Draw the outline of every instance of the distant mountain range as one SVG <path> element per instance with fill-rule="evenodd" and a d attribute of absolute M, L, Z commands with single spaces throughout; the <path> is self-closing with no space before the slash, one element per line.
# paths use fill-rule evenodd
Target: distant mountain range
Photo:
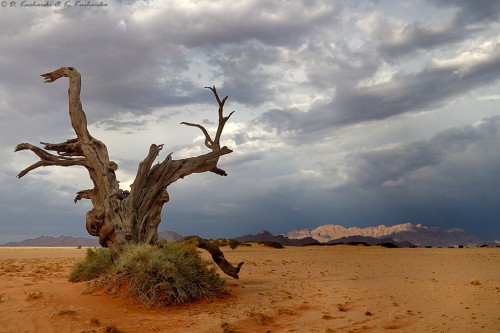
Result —
<path fill-rule="evenodd" d="M 99 243 L 97 238 L 74 237 L 68 236 L 61 236 L 57 237 L 47 236 L 41 236 L 33 239 L 29 239 L 19 242 L 11 242 L 0 246 L 13 247 L 30 247 L 28 246 L 36 247 L 76 247 L 80 246 L 85 247 L 100 247 Z M 163 240 L 172 241 L 177 240 L 184 237 L 175 232 L 171 231 L 163 231 L 158 233 L 158 237 Z"/>
<path fill-rule="evenodd" d="M 341 244 L 359 244 L 372 246 L 376 246 L 378 245 L 386 247 L 397 247 L 401 248 L 418 247 L 414 244 L 406 241 L 400 242 L 395 240 L 391 238 L 377 238 L 365 236 L 348 236 L 337 239 L 328 241 L 326 244 L 332 245 Z"/>
<path fill-rule="evenodd" d="M 311 237 L 306 237 L 298 239 L 291 239 L 286 236 L 282 235 L 273 235 L 266 230 L 264 230 L 259 233 L 255 235 L 251 234 L 234 238 L 240 242 L 260 242 L 267 241 L 276 242 L 286 246 L 301 246 L 306 245 L 319 244 L 319 241 Z"/>
<path fill-rule="evenodd" d="M 408 242 L 420 246 L 457 246 L 461 245 L 466 246 L 477 246 L 485 244 L 491 246 L 500 245 L 500 243 L 490 240 L 483 240 L 476 236 L 466 233 L 464 230 L 456 228 L 446 230 L 436 227 L 429 227 L 418 224 L 407 223 L 386 227 L 388 226 L 382 225 L 375 227 L 360 228 L 354 227 L 348 228 L 338 225 L 325 225 L 312 229 L 293 230 L 284 235 L 290 239 L 299 239 L 307 237 L 312 237 L 320 242 L 325 243 L 345 237 L 358 236 L 362 236 L 376 238 L 389 238 L 397 242 Z"/>
<path fill-rule="evenodd" d="M 98 238 L 92 238 L 64 236 L 55 237 L 49 236 L 40 236 L 36 238 L 24 240 L 20 242 L 11 242 L 0 246 L 21 247 L 25 246 L 28 247 L 30 246 L 35 247 L 35 246 L 42 247 L 75 247 L 79 246 L 86 247 L 99 247 Z"/>
<path fill-rule="evenodd" d="M 173 231 L 163 231 L 158 233 L 158 238 L 163 240 L 170 241 L 174 241 L 179 240 L 183 238 L 183 236 Z"/>
<path fill-rule="evenodd" d="M 357 244 L 405 247 L 424 246 L 440 247 L 459 246 L 472 247 L 484 245 L 493 246 L 500 246 L 500 241 L 488 241 L 467 233 L 461 229 L 444 230 L 436 227 L 429 227 L 418 224 L 406 223 L 387 227 L 382 225 L 376 227 L 358 228 L 354 227 L 348 228 L 337 225 L 325 225 L 312 229 L 293 230 L 285 234 L 273 235 L 266 230 L 254 235 L 247 235 L 234 238 L 241 242 L 253 242 L 270 241 L 279 243 L 286 246 L 298 246 L 320 244 Z M 11 242 L 2 246 L 66 246 L 99 247 L 97 238 L 92 238 L 61 236 L 57 237 L 41 236 L 34 239 L 28 239 L 21 242 Z M 158 234 L 160 239 L 171 241 L 180 240 L 184 236 L 172 231 L 163 231 Z"/>
<path fill-rule="evenodd" d="M 364 245 L 368 246 L 377 245 L 387 245 L 390 247 L 389 243 L 395 247 L 416 247 L 416 245 L 408 242 L 399 242 L 389 238 L 377 238 L 365 236 L 348 236 L 326 242 L 321 242 L 311 237 L 299 238 L 290 238 L 284 235 L 273 235 L 267 231 L 264 230 L 259 233 L 254 235 L 247 235 L 240 237 L 236 237 L 235 239 L 241 242 L 260 242 L 267 241 L 276 242 L 286 246 L 322 245 L 339 245 L 337 244 Z"/>

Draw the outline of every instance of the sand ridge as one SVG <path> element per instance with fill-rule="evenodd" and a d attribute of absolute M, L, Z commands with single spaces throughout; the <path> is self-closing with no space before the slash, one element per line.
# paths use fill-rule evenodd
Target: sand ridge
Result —
<path fill-rule="evenodd" d="M 203 301 L 188 305 L 150 308 L 131 299 L 109 295 L 104 292 L 88 292 L 85 283 L 71 283 L 67 281 L 68 272 L 75 262 L 84 257 L 86 249 L 66 248 L 0 248 L 0 333 L 17 332 L 169 332 L 403 332 L 500 332 L 500 248 L 464 249 L 387 249 L 379 247 L 333 246 L 288 247 L 284 249 L 274 249 L 255 245 L 234 250 L 223 248 L 228 260 L 232 262 L 245 261 L 239 280 L 227 279 L 228 296 L 211 302 Z"/>

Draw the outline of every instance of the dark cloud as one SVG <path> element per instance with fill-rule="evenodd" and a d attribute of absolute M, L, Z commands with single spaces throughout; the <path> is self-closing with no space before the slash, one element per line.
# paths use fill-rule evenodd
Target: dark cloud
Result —
<path fill-rule="evenodd" d="M 267 101 L 273 100 L 275 93 L 270 86 L 276 78 L 270 73 L 265 71 L 265 67 L 274 64 L 279 58 L 278 50 L 266 46 L 261 44 L 252 43 L 235 48 L 229 48 L 224 56 L 211 56 L 210 65 L 219 69 L 219 75 L 224 78 L 224 84 L 219 90 L 226 91 L 231 95 L 231 99 L 240 103 L 252 106 L 257 106 Z"/>
<path fill-rule="evenodd" d="M 333 102 L 318 113 L 324 117 L 328 115 L 322 115 L 329 112 L 331 116 L 330 124 L 334 125 L 355 123 L 370 120 L 379 120 L 403 113 L 428 110 L 446 101 L 452 97 L 463 94 L 477 87 L 490 84 L 500 78 L 500 61 L 498 55 L 500 49 L 496 48 L 485 61 L 461 72 L 458 66 L 450 68 L 427 68 L 417 74 L 401 74 L 394 77 L 388 82 L 377 84 L 367 87 L 339 87 Z"/>
<path fill-rule="evenodd" d="M 473 1 L 473 2 L 465 0 L 429 0 L 430 3 L 442 8 L 456 8 L 460 16 L 463 17 L 464 21 L 468 23 L 472 22 L 493 21 L 499 20 L 500 12 L 500 3 L 496 1 L 482 0 Z"/>
<path fill-rule="evenodd" d="M 414 172 L 438 165 L 452 158 L 457 154 L 463 153 L 468 149 L 480 150 L 482 146 L 498 141 L 500 137 L 500 116 L 484 119 L 478 125 L 450 129 L 440 133 L 430 139 L 399 145 L 393 148 L 383 149 L 357 154 L 349 158 L 347 164 L 351 166 L 349 178 L 363 187 L 400 186 L 402 181 L 409 178 Z"/>
<path fill-rule="evenodd" d="M 413 22 L 403 25 L 396 23 L 389 18 L 381 15 L 373 15 L 371 20 L 369 29 L 379 50 L 383 56 L 392 61 L 396 58 L 414 53 L 416 51 L 422 51 L 427 52 L 438 47 L 442 48 L 447 45 L 452 45 L 464 40 L 475 37 L 480 32 L 486 29 L 491 22 L 496 21 L 500 18 L 500 5 L 494 1 L 464 1 L 432 0 L 428 2 L 435 6 L 440 12 L 439 19 L 429 22 L 421 21 Z"/>
<path fill-rule="evenodd" d="M 322 173 L 320 183 L 301 178 L 297 175 L 288 178 L 261 199 L 270 199 L 276 205 L 287 207 L 282 219 L 299 228 L 310 227 L 324 223 L 331 223 L 344 225 L 371 226 L 381 224 L 390 225 L 408 221 L 447 228 L 460 227 L 488 238 L 498 233 L 497 223 L 500 213 L 496 206 L 497 189 L 500 184 L 500 176 L 497 171 L 500 160 L 500 152 L 494 148 L 500 140 L 500 116 L 480 120 L 477 124 L 449 129 L 439 133 L 430 139 L 401 144 L 391 148 L 372 150 L 366 152 L 354 153 L 332 165 L 326 165 L 317 170 Z M 345 178 L 344 183 L 328 188 L 320 187 L 325 179 Z M 307 221 L 297 221 L 296 216 L 299 220 L 307 216 Z M 326 177 L 333 168 L 332 177 Z"/>
<path fill-rule="evenodd" d="M 151 143 L 165 143 L 164 155 L 173 151 L 175 159 L 205 151 L 202 132 L 179 125 L 181 121 L 200 123 L 212 130 L 216 122 L 213 96 L 203 87 L 215 84 L 222 95 L 229 95 L 227 111 L 237 111 L 228 124 L 222 140 L 235 152 L 221 159 L 220 164 L 229 176 L 193 175 L 169 187 L 171 200 L 164 208 L 162 229 L 213 237 L 241 235 L 267 229 L 275 233 L 330 223 L 360 226 L 403 223 L 407 220 L 432 226 L 459 227 L 486 235 L 499 235 L 496 195 L 500 182 L 498 174 L 498 80 L 500 76 L 499 5 L 496 1 L 432 1 L 411 3 L 411 13 L 403 5 L 384 9 L 385 2 L 301 1 L 276 1 L 254 0 L 242 3 L 204 0 L 193 2 L 111 2 L 105 10 L 0 10 L 0 104 L 0 179 L 4 185 L 0 194 L 0 243 L 45 234 L 85 235 L 84 219 L 89 202 L 71 203 L 76 192 L 92 186 L 84 170 L 40 168 L 20 180 L 14 178 L 18 171 L 37 160 L 33 154 L 12 152 L 18 142 L 61 142 L 74 136 L 67 114 L 67 82 L 64 78 L 46 86 L 39 75 L 62 66 L 75 66 L 83 76 L 82 98 L 92 132 L 109 146 L 110 155 L 120 166 L 118 173 L 124 185 L 130 182 Z"/>
<path fill-rule="evenodd" d="M 336 42 L 334 47 L 325 41 L 318 43 L 308 43 L 308 48 L 298 54 L 304 59 L 308 59 L 305 63 L 307 75 L 311 84 L 321 89 L 330 88 L 333 86 L 340 85 L 354 84 L 374 74 L 381 64 L 381 60 L 379 56 L 371 50 L 368 49 L 358 50 L 348 45 L 348 41 L 341 40 Z"/>
<path fill-rule="evenodd" d="M 447 67 L 428 67 L 418 73 L 406 74 L 401 73 L 393 76 L 390 81 L 367 86 L 358 87 L 350 85 L 338 84 L 334 97 L 329 103 L 316 106 L 306 113 L 295 110 L 283 110 L 277 109 L 268 111 L 260 117 L 260 121 L 269 129 L 275 128 L 281 131 L 287 130 L 306 135 L 313 133 L 322 134 L 324 130 L 332 130 L 342 126 L 376 120 L 381 120 L 406 113 L 426 111 L 442 105 L 451 98 L 461 95 L 479 87 L 488 85 L 500 79 L 500 45 L 496 44 L 483 58 L 481 62 L 473 63 L 474 59 L 466 60 L 459 64 L 453 64 Z"/>
<path fill-rule="evenodd" d="M 435 47 L 448 43 L 452 43 L 461 41 L 466 33 L 473 32 L 474 29 L 465 27 L 463 22 L 458 18 L 453 18 L 448 24 L 448 26 L 438 30 L 434 27 L 430 26 L 423 26 L 419 24 L 413 24 L 405 27 L 401 35 L 401 39 L 395 40 L 388 38 L 380 40 L 380 50 L 383 55 L 389 59 L 410 54 L 411 52 L 421 50 L 429 50 Z"/>
<path fill-rule="evenodd" d="M 254 1 L 243 4 L 223 6 L 206 2 L 197 5 L 166 3 L 152 10 L 147 4 L 132 6 L 132 15 L 125 6 L 113 5 L 113 10 L 105 10 L 79 14 L 67 9 L 35 14 L 31 11 L 20 12 L 16 21 L 6 20 L 2 27 L 9 32 L 12 44 L 8 47 L 17 55 L 10 60 L 10 65 L 0 67 L 0 75 L 11 79 L 8 94 L 18 101 L 20 91 L 35 97 L 41 106 L 50 107 L 49 101 L 57 95 L 54 91 L 45 90 L 42 96 L 35 76 L 62 66 L 73 66 L 79 69 L 84 78 L 82 93 L 84 98 L 91 101 L 87 106 L 96 106 L 98 119 L 123 109 L 138 113 L 149 112 L 158 107 L 173 105 L 185 105 L 202 101 L 204 95 L 199 88 L 212 82 L 194 82 L 184 74 L 192 63 L 192 57 L 201 51 L 212 59 L 208 64 L 224 78 L 224 85 L 231 92 L 233 100 L 253 105 L 272 99 L 273 92 L 268 87 L 271 78 L 258 65 L 264 63 L 272 64 L 275 50 L 262 45 L 280 45 L 301 44 L 304 37 L 323 24 L 328 24 L 337 10 L 337 6 L 312 2 L 272 3 L 265 1 Z"/>
<path fill-rule="evenodd" d="M 131 134 L 138 131 L 146 129 L 147 121 L 145 120 L 139 120 L 135 121 L 129 120 L 111 119 L 107 119 L 99 122 L 95 124 L 96 128 L 101 128 L 106 131 L 124 131 Z"/>
<path fill-rule="evenodd" d="M 302 38 L 313 32 L 317 26 L 331 21 L 341 8 L 341 4 L 336 4 L 331 2 L 299 1 L 292 2 L 282 1 L 271 2 L 267 1 L 248 1 L 243 4 L 237 3 L 215 4 L 211 2 L 200 3 L 195 6 L 187 4 L 183 5 L 167 5 L 145 19 L 136 18 L 134 23 L 143 28 L 155 27 L 151 33 L 169 36 L 174 42 L 182 44 L 188 47 L 201 46 L 218 48 L 226 44 L 239 44 L 251 40 L 257 40 L 270 45 L 284 45 L 288 46 L 301 42 Z"/>
<path fill-rule="evenodd" d="M 35 175 L 27 176 L 21 180 L 16 179 L 10 170 L 2 170 L 0 174 L 2 181 L 2 190 L 5 195 L 1 195 L 0 208 L 2 215 L 0 222 L 0 245 L 12 241 L 17 241 L 42 235 L 50 235 L 59 236 L 60 234 L 86 236 L 85 223 L 85 213 L 92 207 L 86 202 L 73 203 L 73 199 L 79 190 L 90 187 L 90 183 L 81 188 L 76 185 L 67 185 L 59 178 L 55 183 L 52 178 L 44 177 L 48 174 L 40 171 Z"/>

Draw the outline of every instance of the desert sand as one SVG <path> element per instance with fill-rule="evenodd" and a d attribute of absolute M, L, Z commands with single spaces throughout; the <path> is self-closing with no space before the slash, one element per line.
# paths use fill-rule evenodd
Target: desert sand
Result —
<path fill-rule="evenodd" d="M 110 295 L 103 292 L 88 292 L 85 283 L 71 283 L 67 281 L 68 273 L 74 263 L 85 256 L 85 249 L 67 248 L 0 248 L 0 333 L 25 332 L 264 332 L 500 332 L 500 248 L 456 249 L 389 249 L 378 247 L 347 246 L 321 247 L 317 246 L 276 249 L 255 245 L 235 249 L 223 248 L 228 260 L 235 263 L 245 261 L 238 281 L 227 277 L 228 295 L 210 302 L 202 301 L 190 305 L 149 308 L 133 299 Z"/>

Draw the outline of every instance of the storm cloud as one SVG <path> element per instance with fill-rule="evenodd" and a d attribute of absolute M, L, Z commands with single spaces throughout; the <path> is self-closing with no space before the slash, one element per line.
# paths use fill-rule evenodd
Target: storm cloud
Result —
<path fill-rule="evenodd" d="M 84 169 L 53 167 L 37 169 L 18 181 L 16 174 L 37 159 L 28 152 L 12 152 L 18 142 L 61 142 L 74 136 L 67 113 L 67 80 L 45 85 L 39 75 L 64 66 L 75 66 L 83 76 L 82 99 L 92 135 L 107 144 L 111 159 L 118 163 L 117 175 L 124 190 L 132 183 L 138 166 L 152 143 L 165 144 L 164 151 L 178 158 L 204 153 L 203 135 L 197 129 L 179 125 L 184 121 L 202 123 L 211 131 L 215 130 L 217 108 L 212 94 L 203 87 L 215 85 L 222 96 L 228 94 L 227 111 L 235 111 L 222 137 L 223 143 L 235 151 L 219 162 L 230 176 L 193 175 L 170 186 L 171 201 L 165 205 L 160 228 L 209 237 L 231 237 L 267 229 L 275 233 L 332 223 L 347 226 L 390 225 L 409 221 L 444 228 L 458 227 L 488 238 L 500 238 L 498 198 L 500 155 L 499 151 L 500 63 L 500 5 L 494 1 L 304 1 L 157 1 L 128 2 L 108 0 L 103 8 L 56 7 L 44 8 L 0 7 L 0 146 L 0 179 L 3 185 L 0 194 L 0 243 L 41 235 L 85 236 L 84 215 L 90 207 L 89 202 L 72 203 L 76 192 L 92 186 Z"/>

